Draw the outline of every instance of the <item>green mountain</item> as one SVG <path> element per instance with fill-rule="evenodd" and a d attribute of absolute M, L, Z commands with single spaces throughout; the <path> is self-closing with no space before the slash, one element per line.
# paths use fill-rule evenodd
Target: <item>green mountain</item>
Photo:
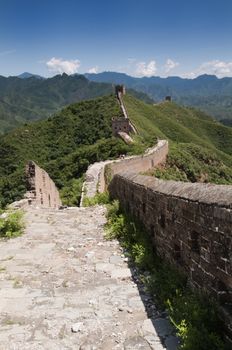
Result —
<path fill-rule="evenodd" d="M 106 95 L 113 91 L 111 84 L 89 82 L 85 77 L 80 75 L 70 76 L 64 74 L 48 79 L 39 79 L 33 76 L 25 78 L 13 77 L 6 78 L 4 77 L 0 77 L 0 132 L 4 132 L 20 125 L 25 122 L 46 118 L 54 113 L 64 106 L 71 103 Z"/>
<path fill-rule="evenodd" d="M 14 130 L 0 137 L 0 202 L 2 206 L 16 199 L 20 198 L 25 191 L 25 187 L 23 177 L 25 164 L 28 160 L 32 159 L 45 169 L 54 180 L 59 188 L 67 187 L 71 188 L 76 185 L 72 180 L 81 177 L 86 170 L 89 164 L 102 159 L 107 159 L 129 151 L 129 149 L 123 142 L 118 139 L 111 137 L 111 120 L 113 116 L 121 116 L 121 111 L 117 99 L 112 95 L 100 98 L 71 105 L 65 108 L 55 115 L 45 120 L 35 122 Z"/>
<path fill-rule="evenodd" d="M 56 76 L 52 78 L 47 79 L 28 73 L 24 73 L 17 77 L 10 77 L 6 78 L 0 76 L 0 134 L 6 132 L 27 122 L 44 119 L 55 113 L 63 107 L 72 103 L 107 95 L 113 92 L 113 88 L 112 84 L 91 82 L 81 75 L 77 75 L 69 76 L 65 74 Z M 143 93 L 135 91 L 130 91 L 130 93 L 143 100 L 148 103 L 153 103 L 153 100 Z"/>
<path fill-rule="evenodd" d="M 193 79 L 185 79 L 178 77 L 169 77 L 165 78 L 155 77 L 149 77 L 135 78 L 122 73 L 110 72 L 102 72 L 104 73 L 92 74 L 84 74 L 89 80 L 97 82 L 104 82 L 118 84 L 123 84 L 130 88 L 143 92 L 153 99 L 158 102 L 163 100 L 167 95 L 171 95 L 176 103 L 184 105 L 198 108 L 213 116 L 218 120 L 225 119 L 232 119 L 232 78 L 224 78 L 220 79 L 213 75 L 203 75 Z"/>
<path fill-rule="evenodd" d="M 124 100 L 129 116 L 135 124 L 138 129 L 143 140 L 148 140 L 156 138 L 167 138 L 170 142 L 170 150 L 167 165 L 167 169 L 155 173 L 156 176 L 161 178 L 197 182 L 195 181 L 210 182 L 221 184 L 227 184 L 232 183 L 232 129 L 223 125 L 204 113 L 192 108 L 182 107 L 174 103 L 168 102 L 164 102 L 157 105 L 148 105 L 138 100 L 135 100 L 132 96 L 126 95 Z"/>
<path fill-rule="evenodd" d="M 45 78 L 39 75 L 33 74 L 28 72 L 24 72 L 19 75 L 17 76 L 22 79 L 27 79 L 33 77 L 39 79 L 45 79 Z"/>
<path fill-rule="evenodd" d="M 81 178 L 90 163 L 97 161 L 117 157 L 121 154 L 142 152 L 146 147 L 154 144 L 157 138 L 167 138 L 170 142 L 170 161 L 176 157 L 176 168 L 178 159 L 188 168 L 184 169 L 188 181 L 203 181 L 199 178 L 204 175 L 204 180 L 219 183 L 232 183 L 232 129 L 222 125 L 203 113 L 189 108 L 185 108 L 169 102 L 153 105 L 145 103 L 130 95 L 123 97 L 130 117 L 140 132 L 135 138 L 136 142 L 131 146 L 125 145 L 121 140 L 112 137 L 111 126 L 111 120 L 113 116 L 121 116 L 121 111 L 117 100 L 114 95 L 99 98 L 70 105 L 53 116 L 45 120 L 34 122 L 14 130 L 0 137 L 0 201 L 2 206 L 21 197 L 25 191 L 23 176 L 25 164 L 28 160 L 32 159 L 45 169 L 54 180 L 59 188 L 66 203 L 74 205 L 78 203 Z M 207 164 L 204 174 L 199 173 L 202 164 Z M 179 177 L 185 180 L 182 172 Z"/>

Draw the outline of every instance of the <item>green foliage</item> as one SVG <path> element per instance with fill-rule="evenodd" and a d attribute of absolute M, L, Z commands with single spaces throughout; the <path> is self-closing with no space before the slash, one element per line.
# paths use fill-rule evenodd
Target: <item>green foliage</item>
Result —
<path fill-rule="evenodd" d="M 153 138 L 163 138 L 169 140 L 170 150 L 166 167 L 157 169 L 151 174 L 167 180 L 173 180 L 197 182 L 210 182 L 220 184 L 232 184 L 232 129 L 222 125 L 203 113 L 191 108 L 180 107 L 174 103 L 163 103 L 156 105 L 149 105 L 135 99 L 131 96 L 125 95 L 124 100 L 125 104 L 130 117 L 140 132 L 140 137 L 147 141 Z"/>
<path fill-rule="evenodd" d="M 207 149 L 190 143 L 185 144 L 171 144 L 169 154 L 165 166 L 149 171 L 148 174 L 160 178 L 167 180 L 172 180 L 190 182 L 198 182 L 222 184 L 232 184 L 232 168 L 225 165 L 219 157 Z"/>
<path fill-rule="evenodd" d="M 23 221 L 23 212 L 21 211 L 11 211 L 10 210 L 6 211 L 6 217 L 0 217 L 0 237 L 7 238 L 11 238 L 16 237 L 22 234 L 24 226 Z"/>
<path fill-rule="evenodd" d="M 99 205 L 108 204 L 110 200 L 109 199 L 109 194 L 107 191 L 102 193 L 97 193 L 94 197 L 90 198 L 91 197 L 84 197 L 83 202 L 83 206 L 86 207 L 93 206 L 99 204 Z"/>
<path fill-rule="evenodd" d="M 0 169 L 0 206 L 3 207 L 9 203 L 21 198 L 25 192 L 24 170 L 27 161 L 32 159 L 40 166 L 46 170 L 55 182 L 59 189 L 62 189 L 61 194 L 65 204 L 70 205 L 77 205 L 80 197 L 80 184 L 81 180 L 76 180 L 82 177 L 90 164 L 102 160 L 117 158 L 121 154 L 133 153 L 135 151 L 134 146 L 128 146 L 122 141 L 116 138 L 111 138 L 111 122 L 112 116 L 120 116 L 121 112 L 117 100 L 113 95 L 107 97 L 89 101 L 82 102 L 69 106 L 53 117 L 46 120 L 34 123 L 18 129 L 0 138 L 0 152 L 1 156 Z"/>
<path fill-rule="evenodd" d="M 231 100 L 232 82 L 232 78 L 227 78 L 219 79 L 215 76 L 207 75 L 203 75 L 193 79 L 183 79 L 179 77 L 169 77 L 165 78 L 155 77 L 145 78 L 147 77 L 139 78 L 135 78 L 121 73 L 107 72 L 96 74 L 88 74 L 87 76 L 91 81 L 105 82 L 119 84 L 125 84 L 125 86 L 147 94 L 148 96 L 156 101 L 163 101 L 166 95 L 170 95 L 179 104 L 190 106 L 200 109 L 220 120 L 220 119 L 225 118 L 232 119 L 232 104 Z"/>
<path fill-rule="evenodd" d="M 63 205 L 72 206 L 77 206 L 79 205 L 82 191 L 83 179 L 83 177 L 78 179 L 73 179 L 68 182 L 67 183 L 60 191 L 61 200 Z"/>
<path fill-rule="evenodd" d="M 13 128 L 18 127 L 24 123 L 41 119 L 45 119 L 63 107 L 72 103 L 97 97 L 107 95 L 113 92 L 112 84 L 89 82 L 84 76 L 78 75 L 70 76 L 63 74 L 47 79 L 40 79 L 34 78 L 22 79 L 15 77 L 0 77 L 0 94 L 1 98 L 0 103 L 0 134 L 3 132 L 7 132 Z M 25 127 L 29 126 L 25 123 Z"/>
<path fill-rule="evenodd" d="M 154 257 L 152 245 L 150 243 L 147 239 L 143 229 L 139 225 L 134 223 L 132 219 L 128 216 L 123 214 L 124 213 L 120 210 L 119 201 L 114 201 L 108 205 L 107 209 L 107 214 L 106 237 L 109 239 L 117 238 L 120 242 L 123 247 L 129 252 L 131 256 L 138 266 L 142 269 L 148 269 L 152 267 L 154 262 Z"/>
<path fill-rule="evenodd" d="M 231 156 L 232 154 L 232 129 L 219 123 L 200 111 L 189 108 L 182 107 L 170 102 L 156 105 L 149 105 L 133 98 L 132 96 L 126 95 L 124 100 L 128 113 L 130 117 L 137 127 L 141 135 L 144 139 L 151 137 L 165 138 L 177 143 L 192 143 L 201 147 L 207 148 L 211 152 L 215 153 L 223 161 L 230 165 L 232 164 Z"/>
<path fill-rule="evenodd" d="M 167 168 L 157 170 L 156 176 L 168 179 L 176 179 L 184 181 L 200 181 L 222 183 L 228 184 L 232 182 L 231 178 L 232 156 L 232 129 L 221 125 L 202 113 L 188 108 L 184 108 L 171 103 L 164 103 L 157 105 L 146 104 L 127 94 L 124 99 L 129 115 L 139 131 L 139 135 L 135 135 L 135 143 L 129 146 L 117 138 L 111 137 L 111 124 L 112 116 L 121 116 L 121 111 L 115 96 L 111 95 L 93 100 L 72 104 L 55 115 L 45 120 L 29 124 L 0 137 L 0 152 L 1 156 L 0 169 L 0 206 L 4 207 L 9 203 L 22 198 L 25 188 L 23 175 L 26 162 L 31 159 L 47 171 L 60 190 L 65 204 L 74 205 L 78 204 L 80 196 L 80 181 L 72 181 L 82 177 L 90 164 L 98 161 L 117 158 L 122 154 L 129 155 L 143 153 L 146 148 L 154 144 L 158 138 L 169 139 L 171 145 Z M 111 178 L 108 172 L 106 177 Z"/>
<path fill-rule="evenodd" d="M 181 339 L 181 349 L 186 350 L 225 350 L 226 348 L 222 338 L 222 324 L 218 317 L 217 305 L 209 297 L 190 290 L 187 284 L 187 278 L 178 270 L 158 257 L 153 250 L 150 236 L 145 231 L 142 226 L 135 222 L 126 214 L 121 210 L 118 201 L 113 201 L 108 207 L 106 231 L 106 237 L 109 239 L 118 238 L 133 263 L 139 268 L 139 277 L 146 285 L 154 299 L 163 308 L 168 310 L 170 319 L 175 327 L 178 334 Z"/>

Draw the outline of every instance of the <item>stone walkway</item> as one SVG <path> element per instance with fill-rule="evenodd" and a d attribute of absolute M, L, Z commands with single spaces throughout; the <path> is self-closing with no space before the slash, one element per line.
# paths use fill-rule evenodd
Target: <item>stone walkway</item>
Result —
<path fill-rule="evenodd" d="M 98 349 L 103 350 L 119 349 L 132 350 L 165 349 L 174 350 L 178 347 L 176 338 L 172 335 L 173 331 L 165 316 L 159 313 L 144 290 L 135 283 L 135 271 L 128 268 L 128 263 L 117 241 L 106 241 L 104 237 L 105 211 L 104 207 L 98 207 L 68 209 L 61 211 L 31 209 L 26 215 L 27 225 L 26 232 L 23 236 L 6 241 L 0 241 L 0 350 L 40 350 L 44 349 L 55 350 L 75 349 L 84 350 Z"/>
<path fill-rule="evenodd" d="M 114 161 L 100 161 L 102 162 L 97 162 L 89 166 L 85 176 L 85 181 L 83 186 L 83 190 L 81 202 L 80 206 L 82 206 L 83 198 L 85 197 L 89 198 L 93 198 L 97 192 L 98 188 L 99 181 L 99 177 L 102 170 L 105 166 L 105 165 L 110 163 Z"/>
<path fill-rule="evenodd" d="M 93 198 L 99 190 L 99 192 L 104 192 L 105 186 L 105 184 L 101 183 L 105 181 L 100 178 L 101 172 L 103 172 L 104 168 L 107 164 L 114 163 L 122 162 L 130 159 L 139 158 L 142 156 L 135 155 L 133 156 L 128 156 L 122 159 L 110 160 L 103 161 L 94 163 L 89 166 L 86 172 L 85 177 L 85 181 L 83 185 L 82 192 L 80 207 L 81 206 L 83 205 L 83 201 L 85 197 L 89 198 Z M 163 147 L 163 145 L 168 141 L 166 140 L 158 140 L 157 144 L 153 147 L 149 148 L 145 151 L 144 156 L 146 156 L 150 155 L 158 150 L 158 149 Z"/>

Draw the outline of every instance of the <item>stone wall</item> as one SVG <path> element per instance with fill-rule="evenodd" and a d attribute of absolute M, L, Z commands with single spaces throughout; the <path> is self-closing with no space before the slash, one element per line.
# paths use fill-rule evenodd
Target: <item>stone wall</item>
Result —
<path fill-rule="evenodd" d="M 114 176 L 109 186 L 110 195 L 119 200 L 123 208 L 142 223 L 151 236 L 158 255 L 181 268 L 187 274 L 192 285 L 208 292 L 219 300 L 221 304 L 229 306 L 232 302 L 232 186 L 164 181 L 149 176 L 135 175 L 126 172 Z"/>
<path fill-rule="evenodd" d="M 32 161 L 30 161 L 26 167 L 26 180 L 27 192 L 25 196 L 28 200 L 28 204 L 41 207 L 50 208 L 57 208 L 62 204 L 60 199 L 59 192 L 54 183 L 45 170 L 41 168 Z"/>
<path fill-rule="evenodd" d="M 123 132 L 128 134 L 131 133 L 136 134 L 137 132 L 136 128 L 130 120 L 124 104 L 122 96 L 126 94 L 125 86 L 123 85 L 116 85 L 115 89 L 115 93 L 119 103 L 122 113 L 123 117 L 117 118 L 119 117 L 116 117 L 112 118 L 112 132 L 114 136 L 118 136 L 120 132 Z"/>
<path fill-rule="evenodd" d="M 123 117 L 121 118 L 112 118 L 112 131 L 114 136 L 117 136 L 119 132 L 123 131 L 124 132 L 128 134 L 131 132 L 132 132 L 132 128 L 131 128 L 129 119 Z"/>
<path fill-rule="evenodd" d="M 159 140 L 156 146 L 150 149 L 144 154 L 140 156 L 136 156 L 128 157 L 123 160 L 117 160 L 105 166 L 105 177 L 107 182 L 116 174 L 123 172 L 128 171 L 135 173 L 145 172 L 153 168 L 159 164 L 165 163 L 168 152 L 168 141 L 164 140 Z"/>

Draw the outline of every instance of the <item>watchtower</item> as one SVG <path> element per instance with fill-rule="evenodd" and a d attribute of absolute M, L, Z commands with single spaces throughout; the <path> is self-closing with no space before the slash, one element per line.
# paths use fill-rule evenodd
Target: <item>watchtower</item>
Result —
<path fill-rule="evenodd" d="M 116 85 L 115 88 L 115 93 L 117 97 L 119 93 L 123 95 L 127 94 L 126 93 L 126 89 L 124 85 Z"/>

